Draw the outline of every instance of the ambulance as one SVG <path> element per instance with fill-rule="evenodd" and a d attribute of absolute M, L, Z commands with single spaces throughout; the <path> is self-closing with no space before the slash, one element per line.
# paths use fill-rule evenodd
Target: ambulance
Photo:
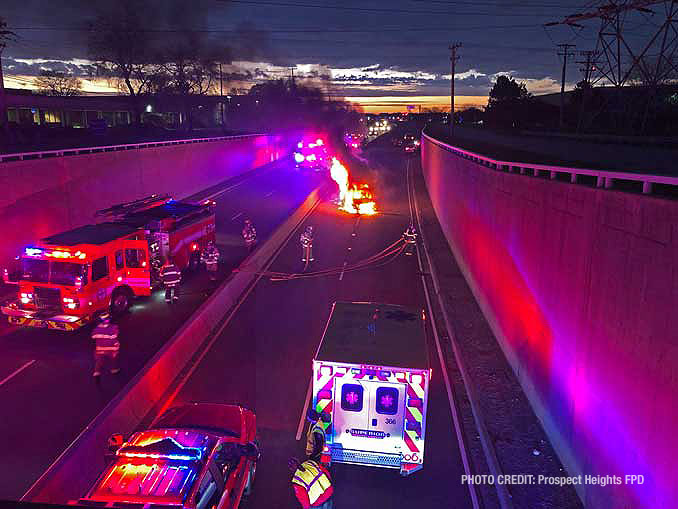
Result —
<path fill-rule="evenodd" d="M 324 423 L 327 444 L 322 461 L 374 466 L 395 469 L 402 475 L 408 475 L 422 468 L 424 458 L 427 402 L 431 374 L 424 323 L 425 317 L 423 310 L 411 309 L 396 305 L 365 302 L 335 302 L 313 362 L 312 404 L 316 411 L 330 416 L 329 422 Z"/>

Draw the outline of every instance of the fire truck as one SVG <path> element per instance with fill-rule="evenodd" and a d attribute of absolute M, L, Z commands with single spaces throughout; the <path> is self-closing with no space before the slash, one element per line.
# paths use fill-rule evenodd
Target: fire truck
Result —
<path fill-rule="evenodd" d="M 90 321 L 99 313 L 110 310 L 116 313 L 124 312 L 129 306 L 133 297 L 150 295 L 156 283 L 153 268 L 160 265 L 159 260 L 171 255 L 179 269 L 198 266 L 201 251 L 209 241 L 215 241 L 214 202 L 195 204 L 175 201 L 166 196 L 151 196 L 133 202 L 117 205 L 97 214 L 110 220 L 97 224 L 87 225 L 50 236 L 25 249 L 19 258 L 20 265 L 17 298 L 3 304 L 0 308 L 11 324 L 69 331 L 77 329 Z"/>
<path fill-rule="evenodd" d="M 331 461 L 396 469 L 404 476 L 423 468 L 428 392 L 431 375 L 424 324 L 425 312 L 395 305 L 357 302 L 336 302 L 333 306 L 322 339 L 312 363 L 313 375 L 312 404 L 316 411 L 330 417 L 329 422 L 324 422 L 327 443 L 322 460 L 327 463 Z"/>
<path fill-rule="evenodd" d="M 240 406 L 209 403 L 192 403 L 169 409 L 150 429 L 135 433 L 125 442 L 122 435 L 113 435 L 109 440 L 110 451 L 108 464 L 86 496 L 78 501 L 78 505 L 105 507 L 185 508 L 189 509 L 206 508 L 236 509 L 244 496 L 251 493 L 260 452 L 256 440 L 256 418 L 253 412 Z"/>

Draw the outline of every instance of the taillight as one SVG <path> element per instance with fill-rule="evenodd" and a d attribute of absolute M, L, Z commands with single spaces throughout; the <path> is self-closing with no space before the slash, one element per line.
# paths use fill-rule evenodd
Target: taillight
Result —
<path fill-rule="evenodd" d="M 193 243 L 191 246 L 191 250 L 194 251 L 196 251 L 198 249 L 198 245 L 197 243 Z"/>
<path fill-rule="evenodd" d="M 66 308 L 73 310 L 78 308 L 79 306 L 79 300 L 74 298 L 66 297 L 65 296 L 62 300 Z"/>

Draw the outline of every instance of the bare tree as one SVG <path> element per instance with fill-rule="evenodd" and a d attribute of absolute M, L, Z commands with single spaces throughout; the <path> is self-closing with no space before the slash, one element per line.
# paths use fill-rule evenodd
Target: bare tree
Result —
<path fill-rule="evenodd" d="M 114 4 L 110 12 L 103 14 L 90 23 L 89 50 L 92 59 L 96 61 L 100 75 L 118 78 L 121 82 L 122 88 L 131 98 L 134 111 L 134 122 L 139 124 L 141 112 L 141 97 L 147 90 L 154 68 L 151 56 L 152 51 L 149 33 L 143 23 L 145 7 L 141 0 L 123 0 Z"/>
<path fill-rule="evenodd" d="M 41 72 L 40 76 L 34 78 L 34 85 L 38 88 L 39 92 L 45 95 L 56 96 L 75 96 L 81 94 L 82 84 L 80 79 L 70 74 L 53 70 L 46 70 Z"/>
<path fill-rule="evenodd" d="M 16 34 L 8 29 L 6 21 L 0 16 L 0 127 L 4 127 L 7 122 L 7 114 L 6 101 L 2 68 L 2 54 L 7 44 L 12 41 L 16 40 Z"/>
<path fill-rule="evenodd" d="M 208 95 L 219 91 L 219 62 L 230 62 L 230 50 L 211 45 L 195 34 L 187 34 L 183 39 L 176 42 L 165 50 L 155 59 L 162 62 L 158 70 L 154 75 L 153 84 L 154 91 L 159 94 L 172 95 L 176 97 L 181 101 L 185 122 L 188 129 L 192 129 L 192 110 L 195 97 Z"/>

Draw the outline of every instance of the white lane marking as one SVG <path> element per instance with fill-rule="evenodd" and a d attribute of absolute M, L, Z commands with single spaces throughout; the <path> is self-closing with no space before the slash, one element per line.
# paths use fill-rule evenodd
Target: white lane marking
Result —
<path fill-rule="evenodd" d="M 305 422 L 311 396 L 312 388 L 312 376 L 309 380 L 308 388 L 307 391 L 304 406 L 300 418 L 299 424 L 297 430 L 296 437 L 297 442 L 300 440 Z"/>
<path fill-rule="evenodd" d="M 243 212 L 239 212 L 238 214 L 234 215 L 231 219 L 231 221 L 233 221 L 244 214 Z"/>
<path fill-rule="evenodd" d="M 0 386 L 4 385 L 6 383 L 14 377 L 30 366 L 36 362 L 36 360 L 30 360 L 25 363 L 9 375 L 2 380 L 0 382 Z"/>
<path fill-rule="evenodd" d="M 274 192 L 273 190 L 271 191 L 264 196 L 266 198 L 270 197 Z"/>
<path fill-rule="evenodd" d="M 343 280 L 345 270 L 347 266 L 348 261 L 345 261 L 342 268 L 339 279 L 340 281 Z"/>
<path fill-rule="evenodd" d="M 442 352 L 441 343 L 435 318 L 433 314 L 433 307 L 429 289 L 426 280 L 420 250 L 416 249 L 418 263 L 421 281 L 424 291 L 425 298 L 428 310 L 428 314 L 434 336 L 439 363 L 443 376 L 449 404 L 452 415 L 455 432 L 464 469 L 467 476 L 471 476 L 473 472 L 471 470 L 470 463 L 464 441 L 460 417 L 455 403 L 444 357 Z M 474 509 L 479 509 L 480 506 L 474 483 L 468 483 L 469 492 Z M 419 211 L 417 207 L 416 196 L 412 196 L 410 200 L 410 206 L 414 205 L 416 214 L 417 224 L 417 229 L 421 236 L 421 225 L 419 219 Z M 408 191 L 408 199 L 410 195 L 410 161 L 408 160 L 406 175 L 406 179 Z M 430 259 L 422 238 L 422 245 L 425 251 L 427 261 L 430 267 Z"/>
<path fill-rule="evenodd" d="M 277 166 L 264 170 L 254 175 L 251 175 L 245 178 L 241 181 L 230 186 L 224 189 L 217 191 L 206 197 L 202 197 L 200 201 L 209 200 L 220 195 L 232 190 L 253 179 L 263 175 L 277 168 Z"/>

